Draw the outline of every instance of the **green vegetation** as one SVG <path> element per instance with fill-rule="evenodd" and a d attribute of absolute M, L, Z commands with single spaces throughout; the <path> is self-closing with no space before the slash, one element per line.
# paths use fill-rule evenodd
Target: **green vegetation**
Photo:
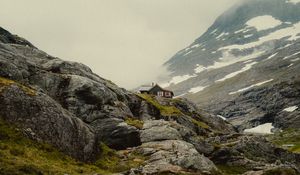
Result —
<path fill-rule="evenodd" d="M 244 173 L 248 171 L 248 170 L 245 166 L 241 166 L 227 165 L 217 165 L 217 166 L 224 174 L 225 175 L 239 175 Z"/>
<path fill-rule="evenodd" d="M 267 171 L 262 174 L 264 175 L 295 175 L 297 174 L 295 170 L 288 168 L 277 168 L 275 169 L 267 170 Z"/>
<path fill-rule="evenodd" d="M 270 135 L 268 138 L 271 142 L 278 146 L 288 150 L 295 153 L 300 153 L 300 130 L 292 129 L 288 129 L 282 132 L 275 133 L 274 135 Z M 294 145 L 289 147 L 284 147 L 287 145 Z"/>
<path fill-rule="evenodd" d="M 1 77 L 0 78 L 0 93 L 6 88 L 9 86 L 14 85 L 16 85 L 24 91 L 27 95 L 31 95 L 32 96 L 36 95 L 36 91 L 21 84 L 11 80 Z"/>
<path fill-rule="evenodd" d="M 125 123 L 127 123 L 129 125 L 136 127 L 138 129 L 142 129 L 143 127 L 144 122 L 140 120 L 136 119 L 132 117 L 126 117 L 125 119 Z"/>
<path fill-rule="evenodd" d="M 62 174 L 66 173 L 70 174 L 91 173 L 107 173 L 94 165 L 84 164 L 73 159 L 61 153 L 51 146 L 47 144 L 42 143 L 38 143 L 24 137 L 22 133 L 6 123 L 0 119 L 0 174 L 4 173 L 5 174 Z"/>
<path fill-rule="evenodd" d="M 12 125 L 5 122 L 0 118 L 0 175 L 4 174 L 7 175 L 12 174 L 16 175 L 27 174 L 96 174 L 94 173 L 103 174 L 110 174 L 114 172 L 118 172 L 131 169 L 130 168 L 138 166 L 144 162 L 145 158 L 135 153 L 130 153 L 126 159 L 121 159 L 122 153 L 113 150 L 103 144 L 100 145 L 102 151 L 97 162 L 93 164 L 88 164 L 74 160 L 70 157 L 65 155 L 50 145 L 43 143 L 39 143 L 24 137 L 22 133 Z"/>
<path fill-rule="evenodd" d="M 100 159 L 94 164 L 100 168 L 110 172 L 120 172 L 128 170 L 134 167 L 137 167 L 143 164 L 146 159 L 147 158 L 135 152 L 121 151 L 117 152 L 117 151 L 111 149 L 103 143 L 101 143 L 100 146 L 102 151 L 100 155 L 99 154 Z"/>
<path fill-rule="evenodd" d="M 204 128 L 202 129 L 207 129 L 210 127 L 205 123 L 195 119 L 191 119 L 193 120 L 191 121 L 199 127 Z"/>
<path fill-rule="evenodd" d="M 140 97 L 145 100 L 149 103 L 153 105 L 155 107 L 160 111 L 161 115 L 166 116 L 176 116 L 183 115 L 183 114 L 179 109 L 174 106 L 168 106 L 160 104 L 155 98 L 150 95 L 146 94 L 136 94 Z"/>

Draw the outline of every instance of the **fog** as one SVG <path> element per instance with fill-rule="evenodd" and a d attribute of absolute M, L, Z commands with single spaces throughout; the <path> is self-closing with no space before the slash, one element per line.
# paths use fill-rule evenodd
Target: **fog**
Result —
<path fill-rule="evenodd" d="M 165 75 L 168 73 L 160 66 L 170 58 L 179 50 L 185 47 L 191 43 L 204 32 L 214 21 L 216 17 L 240 0 L 121 0 L 54 0 L 50 1 L 38 0 L 1 0 L 1 7 L 0 16 L 1 26 L 13 33 L 25 38 L 34 44 L 35 46 L 51 55 L 67 60 L 81 62 L 91 67 L 94 72 L 107 79 L 111 80 L 120 86 L 130 89 L 146 83 L 157 81 L 158 76 Z"/>

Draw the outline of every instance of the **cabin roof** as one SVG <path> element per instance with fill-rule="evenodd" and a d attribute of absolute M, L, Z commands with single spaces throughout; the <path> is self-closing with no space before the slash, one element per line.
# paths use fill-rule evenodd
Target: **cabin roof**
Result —
<path fill-rule="evenodd" d="M 165 91 L 169 92 L 174 93 L 171 91 L 163 88 L 157 84 L 153 86 L 141 86 L 139 89 L 139 91 L 151 91 L 153 88 L 158 87 L 164 91 Z"/>
<path fill-rule="evenodd" d="M 141 86 L 139 89 L 139 91 L 148 91 L 152 89 L 154 87 L 150 86 Z"/>

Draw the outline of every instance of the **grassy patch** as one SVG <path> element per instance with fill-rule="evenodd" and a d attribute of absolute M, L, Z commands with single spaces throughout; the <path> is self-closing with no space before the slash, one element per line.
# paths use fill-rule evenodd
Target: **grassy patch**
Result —
<path fill-rule="evenodd" d="M 142 129 L 143 127 L 144 122 L 140 120 L 136 119 L 132 117 L 126 117 L 125 119 L 125 123 L 127 123 L 129 125 L 136 127 L 138 129 Z"/>
<path fill-rule="evenodd" d="M 200 127 L 204 129 L 208 129 L 209 127 L 206 123 L 199 121 L 195 119 L 191 119 L 193 120 L 191 121 L 199 127 Z"/>
<path fill-rule="evenodd" d="M 70 157 L 65 155 L 61 153 L 51 146 L 47 144 L 42 143 L 38 143 L 24 137 L 23 134 L 12 126 L 6 123 L 0 118 L 0 134 L 1 132 L 0 141 L 0 174 L 12 174 L 16 175 L 20 174 L 82 174 L 92 174 L 96 173 L 103 174 L 109 174 L 109 172 L 105 171 L 94 165 L 81 163 L 75 160 Z"/>
<path fill-rule="evenodd" d="M 223 175 L 239 175 L 244 173 L 248 171 L 248 169 L 246 167 L 242 166 L 237 166 L 221 165 L 217 165 L 217 166 L 222 172 L 223 173 L 225 174 Z"/>
<path fill-rule="evenodd" d="M 288 129 L 284 131 L 279 133 L 275 133 L 274 135 L 270 135 L 268 138 L 271 142 L 278 146 L 288 150 L 295 153 L 300 153 L 300 130 L 292 129 Z M 290 147 L 285 147 L 285 145 L 294 145 Z"/>
<path fill-rule="evenodd" d="M 99 157 L 101 158 L 94 164 L 102 169 L 103 169 L 110 172 L 122 172 L 138 166 L 142 165 L 146 159 L 147 158 L 135 152 L 120 151 L 118 152 L 112 149 L 111 149 L 103 143 L 101 143 L 100 146 L 102 151 Z"/>
<path fill-rule="evenodd" d="M 92 164 L 88 164 L 74 160 L 70 157 L 65 155 L 50 145 L 43 143 L 39 143 L 24 137 L 22 133 L 12 125 L 5 122 L 0 117 L 0 175 L 4 174 L 7 175 L 11 174 L 15 175 L 32 174 L 110 174 L 125 171 L 143 164 L 146 159 L 147 158 L 133 151 L 129 152 L 123 151 L 114 151 L 104 144 L 100 144 L 101 152 L 98 161 Z"/>
<path fill-rule="evenodd" d="M 19 83 L 2 77 L 0 77 L 0 93 L 6 88 L 12 85 L 16 85 L 20 88 L 28 95 L 32 95 L 32 96 L 36 95 L 36 91 Z"/>
<path fill-rule="evenodd" d="M 146 101 L 151 104 L 155 107 L 160 111 L 161 115 L 166 116 L 176 116 L 183 115 L 183 114 L 179 109 L 174 106 L 170 106 L 162 105 L 153 97 L 151 95 L 145 94 L 136 94 L 140 97 Z"/>
<path fill-rule="evenodd" d="M 295 170 L 286 168 L 277 168 L 275 169 L 267 170 L 267 171 L 262 174 L 264 175 L 295 175 L 297 174 Z"/>

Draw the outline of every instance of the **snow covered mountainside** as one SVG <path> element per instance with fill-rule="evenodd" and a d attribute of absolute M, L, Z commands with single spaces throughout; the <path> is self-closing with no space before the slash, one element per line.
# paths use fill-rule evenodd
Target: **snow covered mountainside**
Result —
<path fill-rule="evenodd" d="M 233 7 L 217 18 L 214 24 L 201 36 L 195 40 L 192 44 L 178 52 L 168 61 L 164 64 L 171 73 L 171 79 L 163 85 L 173 90 L 178 97 L 186 97 L 197 103 L 200 107 L 216 114 L 227 118 L 232 123 L 242 129 L 252 128 L 265 123 L 271 123 L 277 128 L 300 127 L 300 112 L 298 108 L 291 112 L 284 111 L 284 109 L 293 106 L 300 107 L 300 14 L 300 1 L 294 0 L 250 0 Z"/>

